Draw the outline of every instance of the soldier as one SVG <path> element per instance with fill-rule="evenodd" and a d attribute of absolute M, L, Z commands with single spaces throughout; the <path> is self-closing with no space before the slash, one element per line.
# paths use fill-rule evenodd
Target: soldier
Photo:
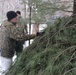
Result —
<path fill-rule="evenodd" d="M 7 14 L 7 19 L 9 20 L 5 21 L 4 22 L 1 26 L 0 33 L 0 47 L 1 55 L 0 59 L 1 67 L 1 72 L 2 74 L 1 75 L 4 73 L 6 73 L 8 71 L 12 64 L 12 58 L 14 55 L 15 51 L 16 41 L 22 41 L 32 39 L 36 37 L 36 36 L 37 35 L 33 34 L 28 35 L 30 34 L 26 34 L 24 35 L 16 26 L 17 21 L 18 23 L 17 14 L 13 11 L 8 11 Z"/>
<path fill-rule="evenodd" d="M 24 33 L 28 33 L 27 29 L 27 25 L 24 19 L 22 18 L 21 13 L 20 11 L 16 11 L 18 18 L 18 23 L 17 23 L 19 28 L 21 28 L 20 30 Z M 21 27 L 19 27 L 19 26 L 20 26 Z"/>
<path fill-rule="evenodd" d="M 22 18 L 21 13 L 20 11 L 16 11 L 18 17 L 18 21 L 17 25 L 16 25 L 21 32 L 25 34 L 27 34 L 27 26 L 25 20 Z M 26 42 L 24 41 L 16 41 L 16 51 L 17 57 L 23 50 L 23 44 Z"/>

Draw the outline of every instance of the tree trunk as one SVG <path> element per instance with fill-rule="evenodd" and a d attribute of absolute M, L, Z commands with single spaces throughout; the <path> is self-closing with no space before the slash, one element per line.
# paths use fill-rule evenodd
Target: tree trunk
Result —
<path fill-rule="evenodd" d="M 72 24 L 76 24 L 76 0 L 74 0 L 73 3 L 73 15 L 72 20 Z"/>
<path fill-rule="evenodd" d="M 29 16 L 29 34 L 31 34 L 31 6 L 29 6 L 30 11 Z M 29 46 L 30 44 L 30 39 L 29 41 Z"/>
<path fill-rule="evenodd" d="M 32 33 L 35 34 L 38 32 L 39 32 L 39 24 L 37 23 L 33 25 L 33 29 Z"/>
<path fill-rule="evenodd" d="M 73 5 L 73 15 L 76 15 L 76 0 L 74 0 Z"/>

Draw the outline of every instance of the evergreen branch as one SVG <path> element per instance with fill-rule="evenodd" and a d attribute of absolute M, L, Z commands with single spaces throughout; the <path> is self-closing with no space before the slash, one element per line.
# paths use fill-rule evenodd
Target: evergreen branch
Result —
<path fill-rule="evenodd" d="M 72 48 L 76 48 L 76 46 L 72 46 L 64 50 L 58 55 L 56 57 L 52 65 L 52 67 L 53 67 L 56 61 L 63 53 Z"/>
<path fill-rule="evenodd" d="M 72 13 L 74 11 L 67 10 L 66 11 L 64 7 L 64 9 L 60 8 L 56 7 L 58 6 L 50 5 L 53 7 L 48 7 L 45 5 L 36 5 L 40 7 L 40 6 L 47 7 L 44 9 L 48 8 L 46 9 L 53 9 L 60 10 L 66 12 L 71 12 Z M 44 10 L 43 8 L 42 10 Z"/>
<path fill-rule="evenodd" d="M 68 22 L 66 22 L 62 25 L 66 27 L 64 29 L 64 27 L 59 30 L 55 33 L 49 38 L 42 42 L 43 43 L 51 39 L 60 32 L 60 31 L 65 29 L 68 24 L 72 21 L 72 16 L 66 21 Z M 45 37 L 47 36 L 45 35 L 43 35 L 43 36 L 39 38 L 38 43 L 39 41 L 40 40 Z M 49 43 L 48 41 L 46 48 L 47 47 Z"/>
<path fill-rule="evenodd" d="M 65 12 L 69 12 L 72 13 L 74 11 L 71 11 L 59 8 L 55 7 L 52 7 L 52 9 L 60 10 Z"/>
<path fill-rule="evenodd" d="M 69 58 L 69 62 L 68 60 L 64 65 L 64 67 L 62 71 L 63 73 L 63 71 L 70 62 L 72 59 L 73 61 L 73 56 L 75 55 L 76 51 L 72 54 L 72 55 L 70 59 Z M 62 75 L 62 74 L 61 73 L 61 75 Z"/>
<path fill-rule="evenodd" d="M 73 68 L 67 71 L 63 74 L 61 75 L 65 75 L 71 71 L 75 69 L 76 69 L 76 67 Z"/>
<path fill-rule="evenodd" d="M 58 8 L 56 8 L 58 7 L 53 5 L 56 5 L 50 2 L 52 1 L 49 0 L 48 1 L 53 7 L 53 9 L 56 9 L 67 12 L 74 12 L 72 11 L 66 10 Z M 61 2 L 64 3 L 62 1 L 58 2 L 61 3 Z M 70 1 L 66 1 L 66 3 L 68 2 Z M 73 1 L 72 0 L 72 2 L 73 2 Z"/>
<path fill-rule="evenodd" d="M 53 64 L 54 64 L 57 59 L 65 52 L 70 49 L 75 48 L 76 48 L 76 46 L 72 46 L 64 50 L 57 56 L 56 57 Z"/>
<path fill-rule="evenodd" d="M 72 21 L 72 20 L 71 16 L 67 21 L 67 22 L 62 25 L 66 27 L 65 28 L 62 28 L 59 30 L 54 34 L 52 34 L 54 35 L 50 37 L 49 40 L 52 38 L 62 30 L 65 29 L 68 24 Z M 47 40 L 48 40 L 48 39 L 47 38 Z M 46 41 L 46 40 L 45 39 L 45 41 Z"/>

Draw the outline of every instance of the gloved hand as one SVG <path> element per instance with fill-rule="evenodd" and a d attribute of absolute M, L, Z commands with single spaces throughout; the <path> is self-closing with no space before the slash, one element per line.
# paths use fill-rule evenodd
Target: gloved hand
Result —
<path fill-rule="evenodd" d="M 45 33 L 43 32 L 37 32 L 36 34 L 37 36 L 41 36 Z"/>

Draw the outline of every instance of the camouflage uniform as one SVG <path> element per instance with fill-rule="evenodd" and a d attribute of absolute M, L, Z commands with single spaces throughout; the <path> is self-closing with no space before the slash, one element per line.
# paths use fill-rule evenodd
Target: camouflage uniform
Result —
<path fill-rule="evenodd" d="M 27 26 L 25 20 L 20 16 L 18 16 L 18 22 L 16 26 L 18 27 L 21 32 L 26 33 L 27 33 Z"/>
<path fill-rule="evenodd" d="M 18 22 L 16 26 L 17 26 L 17 27 L 22 33 L 27 34 L 27 27 L 26 23 L 23 18 L 19 15 L 18 18 Z M 21 51 L 22 53 L 23 47 L 23 43 L 24 45 L 25 41 L 16 41 L 16 50 L 17 56 Z"/>
<path fill-rule="evenodd" d="M 16 27 L 17 26 L 12 23 L 7 21 L 6 20 L 0 28 L 0 44 L 1 56 L 8 58 L 12 58 L 14 54 L 15 51 L 16 41 L 21 41 L 19 40 L 23 41 L 26 40 L 24 41 L 31 39 L 32 39 L 36 36 L 32 34 L 31 35 L 25 34 L 24 34 L 20 31 L 18 31 L 20 30 Z"/>

